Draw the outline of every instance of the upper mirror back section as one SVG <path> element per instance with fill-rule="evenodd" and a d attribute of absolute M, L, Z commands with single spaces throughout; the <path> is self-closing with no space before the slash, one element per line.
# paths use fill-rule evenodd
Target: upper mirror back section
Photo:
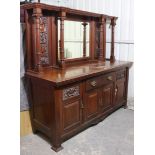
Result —
<path fill-rule="evenodd" d="M 89 57 L 89 44 L 90 40 L 89 39 L 90 30 L 89 26 L 90 27 L 88 22 L 83 22 L 75 21 L 65 20 L 64 23 L 64 57 L 67 59 L 72 59 L 76 58 Z M 58 39 L 59 41 L 60 39 L 60 20 L 58 20 Z M 60 53 L 60 49 L 59 51 L 58 49 L 59 53 L 58 56 Z M 58 44 L 60 43 L 58 40 L 58 43 Z M 57 46 L 60 47 L 59 45 Z"/>

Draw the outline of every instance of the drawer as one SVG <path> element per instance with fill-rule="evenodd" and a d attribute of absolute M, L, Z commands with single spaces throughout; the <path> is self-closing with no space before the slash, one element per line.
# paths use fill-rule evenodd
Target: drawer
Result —
<path fill-rule="evenodd" d="M 101 80 L 101 85 L 105 85 L 115 81 L 115 73 L 108 73 L 110 74 L 106 74 L 102 76 L 101 75 L 101 79 L 100 82 Z"/>
<path fill-rule="evenodd" d="M 100 77 L 94 77 L 96 78 L 92 78 L 86 81 L 86 90 L 90 90 L 96 88 L 100 86 Z"/>
<path fill-rule="evenodd" d="M 121 70 L 117 72 L 116 73 L 116 80 L 122 79 L 125 78 L 125 70 Z"/>
<path fill-rule="evenodd" d="M 103 85 L 105 85 L 115 81 L 115 73 L 108 73 L 110 74 L 103 75 L 93 78 L 90 79 L 86 81 L 86 90 L 91 90 L 95 88 L 99 87 Z"/>

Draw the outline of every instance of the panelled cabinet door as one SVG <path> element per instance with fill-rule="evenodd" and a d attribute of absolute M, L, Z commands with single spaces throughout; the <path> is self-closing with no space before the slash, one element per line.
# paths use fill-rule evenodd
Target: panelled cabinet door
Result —
<path fill-rule="evenodd" d="M 77 128 L 81 124 L 82 120 L 82 109 L 81 104 L 82 102 L 80 94 L 80 87 L 78 86 L 74 86 L 63 90 L 64 92 L 63 97 L 62 108 L 61 113 L 62 111 L 62 133 L 63 133 L 70 132 L 68 131 L 75 129 L 73 128 Z"/>
<path fill-rule="evenodd" d="M 76 101 L 73 101 L 67 104 L 64 104 L 63 109 L 63 131 L 66 132 L 75 128 L 80 125 L 82 120 L 81 111 L 80 102 L 82 101 L 78 100 L 74 100 Z"/>
<path fill-rule="evenodd" d="M 121 79 L 121 80 L 116 81 L 115 94 L 115 103 L 116 105 L 121 104 L 125 101 L 125 79 Z"/>
<path fill-rule="evenodd" d="M 94 90 L 89 91 L 86 93 L 85 102 L 85 117 L 86 117 L 85 119 L 87 120 L 92 119 L 98 115 L 98 108 L 99 110 L 98 105 L 99 96 L 98 89 L 94 89 Z"/>
<path fill-rule="evenodd" d="M 112 108 L 113 100 L 113 92 L 114 84 L 112 83 L 110 84 L 109 84 L 105 86 L 102 88 L 101 88 L 100 92 L 101 90 L 101 97 L 99 101 L 100 109 L 103 113 L 105 111 Z"/>

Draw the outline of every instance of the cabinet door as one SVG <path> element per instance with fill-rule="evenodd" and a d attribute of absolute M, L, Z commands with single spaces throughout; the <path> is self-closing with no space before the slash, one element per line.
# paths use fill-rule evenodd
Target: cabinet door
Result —
<path fill-rule="evenodd" d="M 62 103 L 62 108 L 61 112 L 62 116 L 62 133 L 64 133 L 69 132 L 69 131 L 74 129 L 80 125 L 82 121 L 82 102 L 81 93 L 81 89 L 80 85 L 75 85 L 68 87 L 64 89 L 63 88 L 62 94 L 63 92 L 62 98 L 63 102 Z"/>
<path fill-rule="evenodd" d="M 99 103 L 100 101 L 99 105 L 100 103 L 100 110 L 103 112 L 112 108 L 113 100 L 113 96 L 114 84 L 112 83 L 110 84 L 109 84 L 105 86 L 102 88 L 101 89 L 101 97 Z"/>
<path fill-rule="evenodd" d="M 81 104 L 80 105 L 81 100 L 79 99 L 77 100 L 75 100 L 68 103 L 64 103 L 62 113 L 62 118 L 63 122 L 62 120 L 63 126 L 63 132 L 66 132 L 75 128 L 80 125 L 82 121 Z"/>
<path fill-rule="evenodd" d="M 118 105 L 123 104 L 121 103 L 125 102 L 125 79 L 121 79 L 121 80 L 116 81 L 115 94 L 115 104 Z"/>
<path fill-rule="evenodd" d="M 98 112 L 98 101 L 99 97 L 98 93 L 98 89 L 96 89 L 86 92 L 86 96 L 85 105 L 86 106 L 85 109 L 86 120 L 92 119 L 97 116 Z"/>

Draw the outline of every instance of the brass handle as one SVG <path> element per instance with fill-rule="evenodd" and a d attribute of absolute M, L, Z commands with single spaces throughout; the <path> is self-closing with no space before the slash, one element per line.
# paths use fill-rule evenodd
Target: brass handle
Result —
<path fill-rule="evenodd" d="M 108 76 L 110 77 L 107 77 L 107 81 L 108 80 L 112 81 L 112 79 L 113 81 L 112 76 Z"/>
<path fill-rule="evenodd" d="M 92 85 L 90 86 L 94 86 L 92 87 L 96 86 L 96 81 L 92 81 L 90 84 Z"/>
<path fill-rule="evenodd" d="M 84 107 L 82 100 L 81 101 L 81 109 L 85 108 Z"/>
<path fill-rule="evenodd" d="M 115 88 L 115 97 L 116 95 L 118 90 L 119 89 Z"/>

